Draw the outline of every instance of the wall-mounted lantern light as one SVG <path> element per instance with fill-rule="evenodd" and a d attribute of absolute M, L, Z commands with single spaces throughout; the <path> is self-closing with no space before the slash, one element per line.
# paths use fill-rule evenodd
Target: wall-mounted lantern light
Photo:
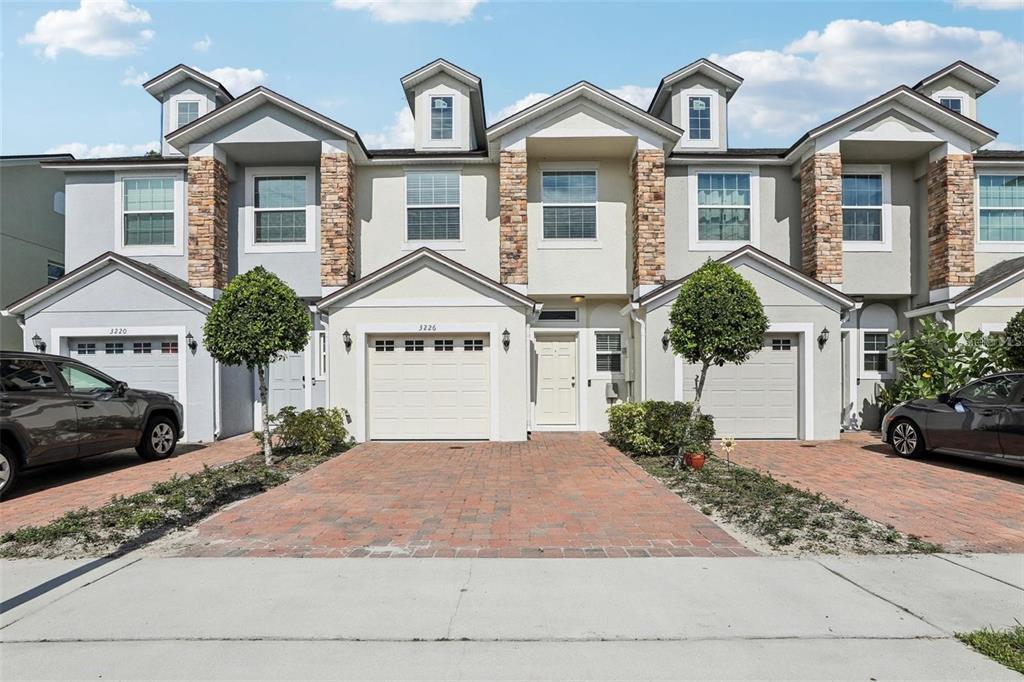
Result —
<path fill-rule="evenodd" d="M 506 328 L 502 333 L 502 343 L 504 350 L 508 351 L 510 344 L 510 331 Z"/>
<path fill-rule="evenodd" d="M 583 302 L 585 300 L 585 296 L 581 295 L 572 295 L 570 298 L 571 301 L 578 304 Z"/>
<path fill-rule="evenodd" d="M 37 333 L 32 338 L 33 347 L 39 352 L 45 352 L 46 348 L 46 344 Z"/>
<path fill-rule="evenodd" d="M 186 344 L 189 349 L 192 353 L 195 353 L 198 347 L 198 343 L 190 331 L 186 336 Z"/>
<path fill-rule="evenodd" d="M 661 338 L 661 342 L 664 350 L 668 350 L 670 342 L 670 329 L 666 328 L 663 333 L 663 335 Z"/>
<path fill-rule="evenodd" d="M 823 348 L 829 339 L 830 333 L 826 326 L 821 332 L 818 337 L 818 342 L 819 348 Z"/>
<path fill-rule="evenodd" d="M 350 333 L 347 329 L 343 332 L 342 337 L 343 341 L 346 351 L 350 351 L 352 344 L 352 338 Z"/>

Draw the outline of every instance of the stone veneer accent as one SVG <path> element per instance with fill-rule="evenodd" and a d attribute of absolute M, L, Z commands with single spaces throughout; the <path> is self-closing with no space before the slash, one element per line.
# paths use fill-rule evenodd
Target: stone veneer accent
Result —
<path fill-rule="evenodd" d="M 843 225 L 842 202 L 842 162 L 840 153 L 824 152 L 815 154 L 802 163 L 800 171 L 801 203 L 802 265 L 805 274 L 831 285 L 838 285 L 843 283 Z"/>
<path fill-rule="evenodd" d="M 326 287 L 343 287 L 355 280 L 354 209 L 353 193 L 355 165 L 347 153 L 326 153 L 321 155 L 320 163 L 321 261 L 321 284 Z"/>
<path fill-rule="evenodd" d="M 525 151 L 500 151 L 499 183 L 500 233 L 499 245 L 500 253 L 500 280 L 502 284 L 513 284 L 526 285 L 528 281 L 528 272 L 527 165 L 527 155 Z"/>
<path fill-rule="evenodd" d="M 660 150 L 638 150 L 633 159 L 631 170 L 634 194 L 634 205 L 632 225 L 633 257 L 633 279 L 634 287 L 641 285 L 659 285 L 665 282 L 665 154 Z"/>
<path fill-rule="evenodd" d="M 228 176 L 225 164 L 212 156 L 189 156 L 188 161 L 188 283 L 195 288 L 225 289 L 228 277 Z"/>
<path fill-rule="evenodd" d="M 928 269 L 930 290 L 943 289 L 949 287 L 968 287 L 974 284 L 975 266 L 974 238 L 975 234 L 974 159 L 969 155 L 950 154 L 929 164 L 927 180 L 927 203 L 929 254 Z"/>

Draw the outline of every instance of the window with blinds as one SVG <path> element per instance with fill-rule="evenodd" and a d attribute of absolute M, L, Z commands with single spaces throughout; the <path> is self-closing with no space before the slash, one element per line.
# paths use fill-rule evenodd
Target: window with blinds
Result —
<path fill-rule="evenodd" d="M 543 234 L 544 239 L 596 239 L 597 181 L 597 171 L 566 170 L 568 171 L 543 171 L 542 176 Z"/>
<path fill-rule="evenodd" d="M 174 245 L 174 179 L 170 177 L 158 177 L 156 178 L 124 178 L 123 183 L 123 238 L 125 246 Z"/>
<path fill-rule="evenodd" d="M 455 171 L 418 171 L 406 173 L 407 201 L 407 241 L 439 241 L 460 239 L 460 174 Z"/>
<path fill-rule="evenodd" d="M 604 372 L 618 372 L 622 371 L 622 356 L 621 333 L 612 333 L 598 332 L 595 339 L 596 361 L 596 370 Z"/>

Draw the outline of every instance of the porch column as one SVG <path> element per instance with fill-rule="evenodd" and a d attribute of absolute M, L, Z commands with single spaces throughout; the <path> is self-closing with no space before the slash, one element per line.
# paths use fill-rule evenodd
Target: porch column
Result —
<path fill-rule="evenodd" d="M 187 201 L 188 229 L 188 281 L 190 286 L 199 289 L 225 289 L 228 277 L 228 174 L 224 160 L 215 155 L 198 156 L 192 154 L 188 159 L 188 197 Z"/>
<path fill-rule="evenodd" d="M 499 173 L 500 247 L 500 280 L 502 284 L 527 286 L 528 278 L 527 166 L 527 155 L 525 151 L 501 151 Z"/>
<path fill-rule="evenodd" d="M 320 156 L 320 198 L 321 226 L 320 232 L 321 252 L 320 266 L 322 288 L 336 288 L 347 286 L 355 279 L 354 212 L 353 190 L 354 186 L 354 164 L 348 153 L 325 151 Z"/>
<path fill-rule="evenodd" d="M 930 300 L 943 300 L 974 284 L 975 272 L 975 209 L 973 156 L 967 154 L 947 154 L 930 162 L 927 177 L 929 258 L 928 265 Z"/>
<path fill-rule="evenodd" d="M 650 289 L 665 282 L 665 154 L 657 149 L 637 150 L 633 159 L 631 171 L 633 180 L 634 200 L 632 225 L 633 257 L 633 287 Z"/>
<path fill-rule="evenodd" d="M 802 265 L 806 274 L 830 285 L 841 285 L 843 281 L 843 226 L 842 203 L 842 164 L 840 152 L 820 152 L 814 154 L 803 162 L 800 169 L 801 203 Z"/>

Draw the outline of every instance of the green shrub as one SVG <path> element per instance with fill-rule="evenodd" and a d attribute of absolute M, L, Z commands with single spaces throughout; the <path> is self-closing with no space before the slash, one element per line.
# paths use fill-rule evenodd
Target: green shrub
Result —
<path fill-rule="evenodd" d="M 608 409 L 609 425 L 608 441 L 623 452 L 635 456 L 677 455 L 681 452 L 696 452 L 711 453 L 710 443 L 715 434 L 712 416 L 702 414 L 697 422 L 693 420 L 693 403 L 657 401 L 645 401 L 637 403 L 624 403 L 613 405 Z"/>
<path fill-rule="evenodd" d="M 1016 313 L 1011 319 L 1005 328 L 1004 347 L 1008 366 L 1014 369 L 1024 369 L 1024 309 Z"/>
<path fill-rule="evenodd" d="M 347 415 L 345 410 L 337 408 L 326 409 L 321 408 L 299 411 L 289 405 L 270 418 L 270 429 L 276 447 L 294 453 L 310 454 L 321 457 L 344 448 L 350 444 L 350 438 L 345 424 Z M 256 432 L 253 437 L 262 445 L 264 435 L 260 432 Z"/>

